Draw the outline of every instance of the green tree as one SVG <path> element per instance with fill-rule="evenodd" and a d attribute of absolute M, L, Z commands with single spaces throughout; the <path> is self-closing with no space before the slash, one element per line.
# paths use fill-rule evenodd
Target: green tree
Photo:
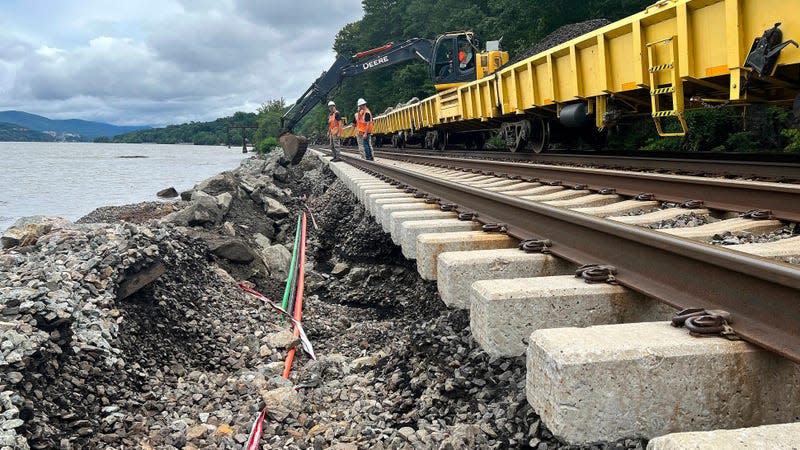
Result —
<path fill-rule="evenodd" d="M 277 146 L 281 125 L 281 119 L 287 107 L 285 100 L 282 98 L 265 101 L 258 109 L 258 114 L 256 120 L 258 127 L 253 136 L 253 142 L 257 151 L 261 153 L 267 153 Z"/>

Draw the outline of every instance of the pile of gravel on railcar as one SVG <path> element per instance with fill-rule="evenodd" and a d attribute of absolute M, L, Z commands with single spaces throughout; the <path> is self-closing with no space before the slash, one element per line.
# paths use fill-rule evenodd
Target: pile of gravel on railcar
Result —
<path fill-rule="evenodd" d="M 513 64 L 517 62 L 559 45 L 563 43 L 612 23 L 606 19 L 593 19 L 582 22 L 562 26 L 557 29 L 532 46 L 524 50 L 509 61 L 507 65 Z"/>

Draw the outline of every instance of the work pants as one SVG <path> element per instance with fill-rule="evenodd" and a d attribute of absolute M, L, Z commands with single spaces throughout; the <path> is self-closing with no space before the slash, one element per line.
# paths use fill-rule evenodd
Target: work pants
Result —
<path fill-rule="evenodd" d="M 334 159 L 339 159 L 340 157 L 340 138 L 336 135 L 330 135 L 329 138 L 330 142 L 330 146 L 333 156 Z"/>
<path fill-rule="evenodd" d="M 362 136 L 357 136 L 358 145 L 361 152 L 365 160 L 374 161 L 370 140 L 371 140 L 371 134 L 368 133 Z"/>

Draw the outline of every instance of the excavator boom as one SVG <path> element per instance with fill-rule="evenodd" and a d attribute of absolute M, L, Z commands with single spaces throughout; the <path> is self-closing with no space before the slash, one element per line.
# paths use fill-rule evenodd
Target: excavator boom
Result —
<path fill-rule="evenodd" d="M 281 119 L 281 129 L 279 140 L 287 159 L 294 164 L 298 163 L 302 158 L 308 145 L 306 137 L 293 135 L 292 128 L 318 104 L 327 98 L 328 94 L 342 82 L 342 78 L 356 76 L 374 70 L 415 59 L 420 59 L 430 64 L 433 52 L 433 41 L 425 39 L 414 38 L 397 45 L 390 43 L 378 48 L 358 53 L 350 57 L 339 55 L 331 67 L 318 78 L 307 90 L 287 111 Z"/>

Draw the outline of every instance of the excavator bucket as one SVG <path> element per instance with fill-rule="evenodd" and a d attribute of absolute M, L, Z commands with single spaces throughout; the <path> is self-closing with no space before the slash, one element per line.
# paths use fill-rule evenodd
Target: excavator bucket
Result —
<path fill-rule="evenodd" d="M 288 132 L 281 135 L 279 139 L 280 144 L 283 149 L 285 157 L 294 165 L 298 164 L 302 159 L 308 146 L 308 141 L 306 137 L 296 135 Z"/>

